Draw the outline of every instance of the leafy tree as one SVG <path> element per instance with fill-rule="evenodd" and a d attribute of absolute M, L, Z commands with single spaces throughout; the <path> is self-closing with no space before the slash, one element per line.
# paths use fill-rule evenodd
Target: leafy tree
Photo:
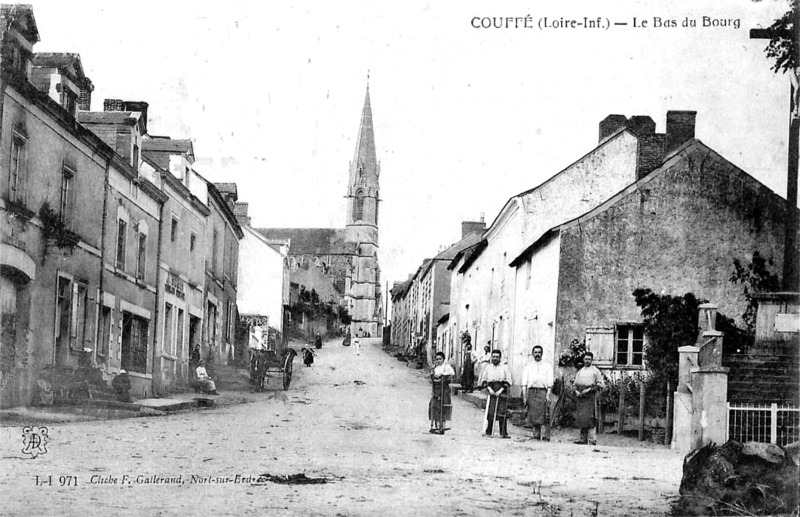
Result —
<path fill-rule="evenodd" d="M 768 267 L 773 265 L 772 259 L 764 259 L 758 252 L 754 250 L 751 263 L 743 264 L 736 258 L 733 263 L 734 271 L 729 280 L 734 283 L 740 283 L 743 287 L 743 294 L 748 304 L 746 310 L 741 316 L 746 328 L 747 333 L 753 335 L 755 331 L 755 321 L 758 304 L 753 295 L 758 292 L 775 292 L 780 290 L 781 286 L 777 274 L 771 273 Z"/>
<path fill-rule="evenodd" d="M 645 347 L 645 364 L 652 375 L 663 383 L 668 381 L 673 386 L 677 385 L 679 356 L 677 348 L 695 344 L 698 333 L 697 319 L 699 305 L 706 301 L 697 299 L 693 293 L 687 293 L 683 296 L 659 295 L 648 289 L 638 288 L 633 293 L 637 306 L 641 308 L 644 330 L 647 339 Z"/>
<path fill-rule="evenodd" d="M 788 71 L 797 73 L 798 64 L 799 44 L 797 32 L 796 21 L 798 18 L 798 0 L 790 0 L 790 10 L 785 13 L 771 25 L 768 29 L 771 33 L 770 41 L 765 51 L 768 57 L 776 61 L 771 68 L 776 73 L 780 72 L 784 73 Z"/>

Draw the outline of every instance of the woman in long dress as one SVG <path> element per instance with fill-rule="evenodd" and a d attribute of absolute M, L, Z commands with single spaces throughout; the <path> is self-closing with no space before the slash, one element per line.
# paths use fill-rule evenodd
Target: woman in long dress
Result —
<path fill-rule="evenodd" d="M 452 406 L 450 390 L 450 384 L 455 374 L 455 372 L 450 364 L 445 363 L 445 357 L 442 351 L 436 353 L 435 359 L 436 367 L 431 375 L 432 387 L 432 395 L 429 404 L 428 412 L 431 423 L 430 433 L 443 435 L 448 428 L 446 424 L 451 420 L 452 412 Z"/>

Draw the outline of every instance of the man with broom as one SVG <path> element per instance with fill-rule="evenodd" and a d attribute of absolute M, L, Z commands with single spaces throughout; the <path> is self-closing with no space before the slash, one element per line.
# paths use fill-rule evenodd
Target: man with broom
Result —
<path fill-rule="evenodd" d="M 510 438 L 507 431 L 507 409 L 508 395 L 511 384 L 511 377 L 506 366 L 500 364 L 502 354 L 501 350 L 493 350 L 491 356 L 491 362 L 483 369 L 479 383 L 482 389 L 486 389 L 488 393 L 486 408 L 484 433 L 487 437 L 493 435 L 494 420 L 498 421 L 501 438 Z"/>

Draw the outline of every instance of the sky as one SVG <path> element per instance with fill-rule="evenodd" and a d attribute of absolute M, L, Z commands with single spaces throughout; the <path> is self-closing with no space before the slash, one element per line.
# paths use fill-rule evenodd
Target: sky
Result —
<path fill-rule="evenodd" d="M 100 112 L 104 98 L 148 101 L 150 134 L 193 139 L 198 171 L 213 182 L 237 182 L 240 201 L 248 202 L 254 227 L 344 227 L 347 180 L 368 81 L 381 174 L 380 262 L 383 282 L 403 281 L 426 259 L 460 238 L 461 221 L 485 219 L 489 225 L 509 198 L 541 183 L 592 150 L 598 142 L 598 123 L 609 114 L 650 115 L 663 133 L 667 110 L 697 110 L 696 137 L 776 192 L 785 197 L 788 129 L 789 77 L 772 72 L 763 51 L 767 42 L 749 39 L 749 28 L 765 27 L 789 8 L 787 0 L 658 1 L 626 0 L 508 2 L 446 1 L 212 1 L 66 2 L 32 2 L 41 39 L 34 52 L 79 52 L 86 73 L 95 85 L 92 109 Z M 569 20 L 600 19 L 601 28 L 570 27 Z M 479 28 L 496 18 L 511 27 Z"/>

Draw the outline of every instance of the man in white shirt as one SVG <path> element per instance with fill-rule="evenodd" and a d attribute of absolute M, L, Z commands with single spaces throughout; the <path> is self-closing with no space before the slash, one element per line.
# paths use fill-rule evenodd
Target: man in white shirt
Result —
<path fill-rule="evenodd" d="M 505 365 L 500 364 L 502 353 L 500 350 L 493 350 L 491 357 L 491 363 L 486 366 L 482 372 L 479 384 L 483 389 L 487 389 L 489 395 L 486 407 L 486 422 L 485 433 L 488 437 L 492 435 L 494 421 L 498 420 L 501 436 L 503 438 L 510 438 L 507 431 L 507 406 L 508 392 L 511 385 L 511 377 Z"/>
<path fill-rule="evenodd" d="M 534 439 L 546 441 L 550 441 L 549 403 L 554 379 L 552 365 L 542 359 L 543 355 L 543 348 L 537 344 L 532 350 L 534 360 L 525 367 L 522 379 L 523 399 L 525 404 L 528 423 L 533 427 Z"/>

